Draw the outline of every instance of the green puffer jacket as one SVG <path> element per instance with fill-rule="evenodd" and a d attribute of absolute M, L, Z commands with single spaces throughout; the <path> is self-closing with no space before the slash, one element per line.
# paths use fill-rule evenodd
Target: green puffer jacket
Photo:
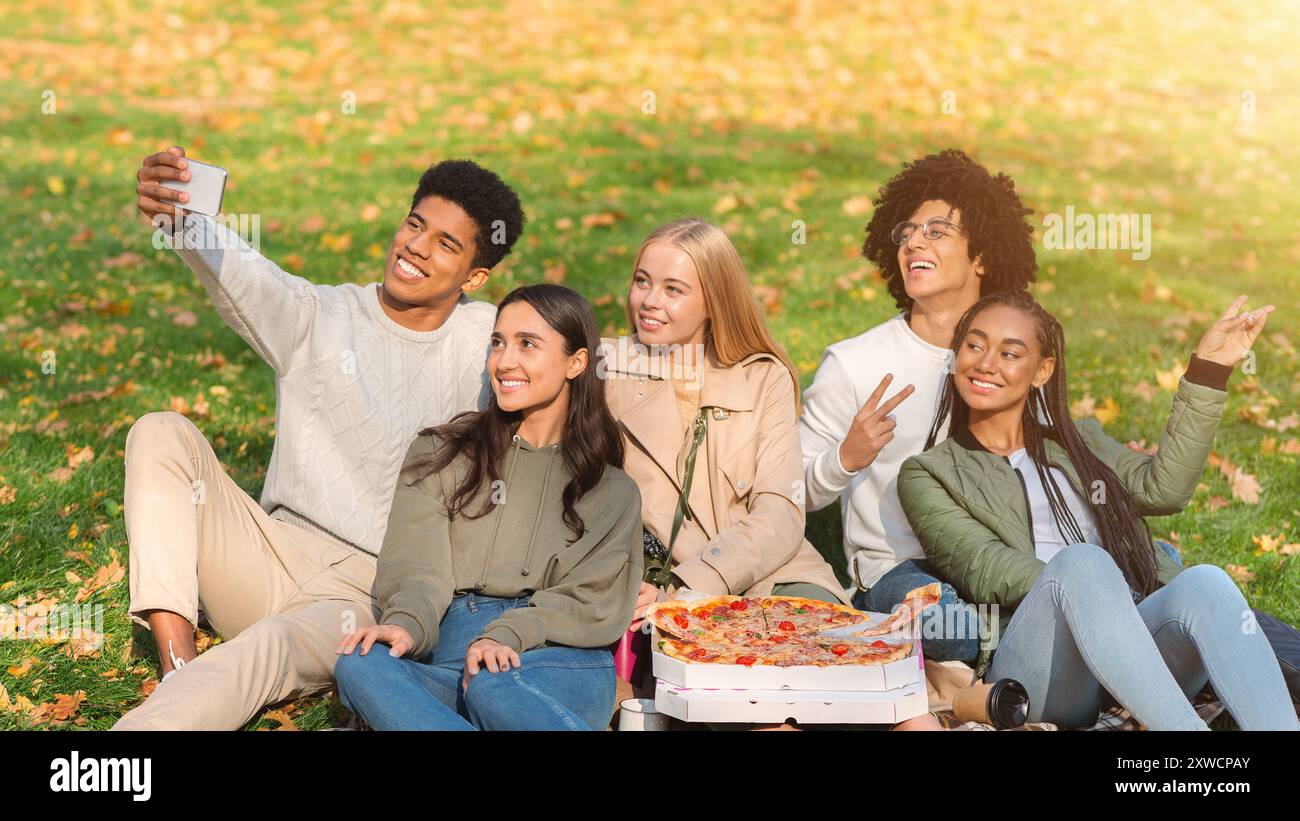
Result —
<path fill-rule="evenodd" d="M 1007 458 L 986 450 L 968 430 L 960 430 L 949 439 L 904 462 L 897 481 L 900 500 L 911 526 L 939 577 L 952 584 L 966 603 L 998 605 L 998 637 L 1002 634 L 1012 614 L 1046 565 L 1036 557 L 1025 487 Z M 1231 368 L 1195 358 L 1180 383 L 1155 457 L 1135 451 L 1106 435 L 1093 417 L 1075 423 L 1088 448 L 1114 472 L 1132 497 L 1140 516 L 1157 516 L 1177 513 L 1190 501 L 1205 466 L 1226 403 L 1226 380 Z M 1048 439 L 1044 442 L 1049 463 L 1062 471 L 1085 500 L 1091 496 L 1059 443 Z M 1160 584 L 1167 583 L 1182 569 L 1153 543 Z M 991 641 L 984 642 L 975 667 L 982 677 L 992 656 Z"/>

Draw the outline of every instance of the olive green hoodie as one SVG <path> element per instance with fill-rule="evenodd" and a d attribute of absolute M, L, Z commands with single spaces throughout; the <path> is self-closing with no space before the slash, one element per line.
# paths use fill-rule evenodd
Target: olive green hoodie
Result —
<path fill-rule="evenodd" d="M 413 658 L 427 656 L 438 643 L 440 622 L 455 594 L 469 592 L 500 598 L 532 594 L 528 607 L 512 608 L 487 626 L 481 635 L 522 652 L 548 644 L 587 648 L 609 645 L 625 633 L 631 620 L 641 579 L 643 556 L 640 495 L 635 483 L 620 469 L 607 466 L 600 482 L 574 505 L 586 528 L 578 540 L 563 520 L 562 492 L 571 478 L 559 444 L 537 449 L 516 434 L 504 458 L 504 482 L 484 489 L 464 509 L 476 515 L 490 496 L 494 504 L 486 515 L 473 519 L 461 515 L 449 520 L 445 502 L 470 466 L 467 456 L 458 456 L 446 469 L 412 484 L 409 474 L 401 473 L 377 567 L 374 592 L 381 614 L 379 622 L 402 626 L 414 639 Z M 439 440 L 433 435 L 418 436 L 408 451 L 402 469 L 432 454 Z"/>

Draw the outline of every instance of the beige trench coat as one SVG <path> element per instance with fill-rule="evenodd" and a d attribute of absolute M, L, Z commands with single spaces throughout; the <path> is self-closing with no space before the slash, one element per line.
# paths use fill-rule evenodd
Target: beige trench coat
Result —
<path fill-rule="evenodd" d="M 795 387 L 786 368 L 775 357 L 760 352 L 724 369 L 710 359 L 704 364 L 700 404 L 707 414 L 707 435 L 698 452 L 689 505 L 694 521 L 684 521 L 673 555 L 674 572 L 690 589 L 711 594 L 768 595 L 777 583 L 802 582 L 820 585 L 849 603 L 831 568 L 804 536 L 803 471 L 794 400 Z M 659 360 L 618 340 L 606 339 L 604 370 L 607 400 L 626 440 L 625 470 L 641 488 L 643 526 L 668 546 L 689 444 L 672 386 Z"/>

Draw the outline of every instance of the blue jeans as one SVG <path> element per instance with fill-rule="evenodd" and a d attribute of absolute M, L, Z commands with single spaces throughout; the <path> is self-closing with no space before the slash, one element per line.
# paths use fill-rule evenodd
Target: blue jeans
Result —
<path fill-rule="evenodd" d="M 1023 684 L 1030 696 L 1029 720 L 1053 722 L 1069 728 L 1094 724 L 1107 692 L 1149 729 L 1208 729 L 1188 701 L 1209 681 L 1241 729 L 1300 729 L 1277 660 L 1264 634 L 1255 627 L 1253 613 L 1229 576 L 1216 565 L 1198 565 L 1184 571 L 1136 605 L 1121 571 L 1107 552 L 1091 544 L 1074 544 L 1054 555 L 1015 611 L 997 647 L 985 680 L 1012 678 Z"/>
<path fill-rule="evenodd" d="M 941 584 L 941 598 L 938 607 L 928 608 L 921 617 L 921 632 L 924 656 L 928 660 L 941 661 L 956 660 L 972 663 L 978 655 L 980 647 L 978 615 L 974 607 L 962 601 L 954 587 L 946 582 Z M 906 560 L 892 569 L 867 591 L 857 591 L 852 600 L 854 608 L 874 612 L 889 613 L 904 600 L 907 593 L 916 588 L 940 581 L 929 564 L 921 560 Z"/>
<path fill-rule="evenodd" d="M 341 702 L 377 730 L 580 730 L 603 729 L 609 724 L 615 701 L 614 657 L 608 647 L 586 649 L 548 645 L 520 654 L 521 667 L 493 674 L 483 666 L 462 691 L 461 684 L 467 648 L 485 627 L 508 609 L 528 606 L 529 596 L 513 599 L 486 597 L 471 593 L 455 597 L 441 623 L 439 641 L 428 660 L 392 657 L 386 644 L 377 643 L 363 656 L 358 649 L 337 658 L 335 673 Z"/>

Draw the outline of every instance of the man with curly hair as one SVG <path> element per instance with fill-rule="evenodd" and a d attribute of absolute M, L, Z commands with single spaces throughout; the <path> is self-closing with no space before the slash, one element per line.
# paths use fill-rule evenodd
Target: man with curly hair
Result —
<path fill-rule="evenodd" d="M 183 210 L 187 196 L 160 183 L 189 178 L 184 150 L 178 147 L 147 157 L 137 175 L 138 207 L 152 222 L 178 226 L 168 242 L 205 287 L 221 317 L 276 372 L 276 437 L 259 505 L 227 475 L 207 439 L 191 421 L 176 412 L 148 413 L 135 422 L 127 437 L 124 511 L 129 545 L 130 618 L 153 631 L 164 679 L 144 703 L 121 718 L 114 729 L 238 729 L 267 704 L 331 688 L 336 648 L 342 636 L 373 624 L 371 589 L 403 458 L 419 430 L 486 405 L 490 389 L 484 369 L 496 310 L 488 303 L 469 299 L 511 249 L 523 229 L 524 215 L 515 192 L 495 174 L 469 161 L 443 161 L 425 171 L 390 245 L 381 282 L 324 286 L 287 273 L 210 218 Z M 222 642 L 197 656 L 194 633 L 201 609 Z"/>
<path fill-rule="evenodd" d="M 959 150 L 947 150 L 909 163 L 878 191 L 862 254 L 878 267 L 901 313 L 855 337 L 828 346 L 812 385 L 806 390 L 800 427 L 808 508 L 815 511 L 840 498 L 845 552 L 856 608 L 889 613 L 909 590 L 937 581 L 903 512 L 896 492 L 900 463 L 923 450 L 950 360 L 950 340 L 959 318 L 984 294 L 1027 288 L 1037 275 L 1028 214 L 1007 174 L 993 174 Z M 943 584 L 941 606 L 927 610 L 921 621 L 927 659 L 973 661 L 979 650 L 978 622 L 973 609 L 963 604 L 950 584 Z"/>

